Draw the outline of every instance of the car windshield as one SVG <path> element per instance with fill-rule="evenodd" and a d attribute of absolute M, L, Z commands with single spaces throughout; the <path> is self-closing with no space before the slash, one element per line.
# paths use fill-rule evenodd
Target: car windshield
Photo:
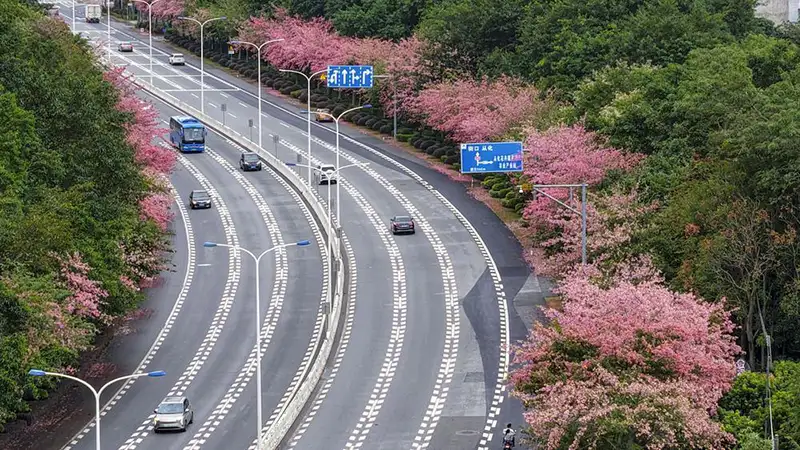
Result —
<path fill-rule="evenodd" d="M 204 142 L 203 130 L 202 128 L 184 128 L 184 142 Z"/>
<path fill-rule="evenodd" d="M 324 171 L 325 172 L 331 172 L 335 171 L 335 167 L 331 165 L 332 166 L 321 166 L 320 170 Z"/>
<path fill-rule="evenodd" d="M 245 154 L 244 156 L 244 160 L 247 162 L 258 162 L 259 160 L 259 156 L 253 153 L 249 153 L 251 154 Z"/>
<path fill-rule="evenodd" d="M 411 217 L 407 216 L 397 216 L 395 219 L 396 222 L 400 222 L 403 223 L 407 222 L 411 222 Z"/>
<path fill-rule="evenodd" d="M 174 414 L 183 412 L 183 407 L 182 403 L 163 403 L 158 406 L 157 411 L 158 414 Z"/>
<path fill-rule="evenodd" d="M 193 199 L 198 200 L 207 200 L 210 198 L 209 196 L 206 192 L 202 191 L 195 191 L 193 194 Z"/>
<path fill-rule="evenodd" d="M 183 58 L 183 54 L 172 54 L 173 58 Z"/>

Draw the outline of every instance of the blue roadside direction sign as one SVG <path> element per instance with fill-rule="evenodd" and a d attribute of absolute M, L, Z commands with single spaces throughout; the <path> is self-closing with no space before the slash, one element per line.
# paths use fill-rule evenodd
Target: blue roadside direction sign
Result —
<path fill-rule="evenodd" d="M 460 145 L 461 167 L 460 169 L 461 173 L 466 173 L 521 172 L 523 169 L 523 144 L 520 142 L 490 142 L 488 143 L 469 143 Z"/>
<path fill-rule="evenodd" d="M 374 73 L 373 66 L 349 65 L 347 66 L 328 66 L 326 75 L 327 87 L 332 88 L 348 88 L 352 89 L 373 88 L 373 77 Z"/>

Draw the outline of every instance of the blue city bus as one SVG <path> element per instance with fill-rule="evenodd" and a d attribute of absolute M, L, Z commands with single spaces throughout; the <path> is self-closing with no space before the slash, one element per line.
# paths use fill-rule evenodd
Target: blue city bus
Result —
<path fill-rule="evenodd" d="M 197 119 L 187 116 L 174 116 L 170 118 L 170 140 L 172 144 L 182 152 L 203 152 L 204 148 L 205 138 L 207 133 L 203 124 Z"/>

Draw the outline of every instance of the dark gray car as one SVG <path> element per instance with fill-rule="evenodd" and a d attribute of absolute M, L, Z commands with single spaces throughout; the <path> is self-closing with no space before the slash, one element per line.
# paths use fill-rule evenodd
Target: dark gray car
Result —
<path fill-rule="evenodd" d="M 406 233 L 415 234 L 415 224 L 413 218 L 409 216 L 395 216 L 391 218 L 390 229 L 393 235 L 401 233 Z"/>
<path fill-rule="evenodd" d="M 190 194 L 189 199 L 190 209 L 204 208 L 203 209 L 211 208 L 212 202 L 211 197 L 206 190 L 193 190 Z"/>
<path fill-rule="evenodd" d="M 154 422 L 154 432 L 166 430 L 178 430 L 184 432 L 189 424 L 193 423 L 193 411 L 187 397 L 166 397 L 158 406 L 154 411 L 155 415 Z"/>
<path fill-rule="evenodd" d="M 244 171 L 251 171 L 253 170 L 258 171 L 262 170 L 262 163 L 259 157 L 256 153 L 250 152 L 245 152 L 241 154 L 240 161 L 240 168 Z"/>

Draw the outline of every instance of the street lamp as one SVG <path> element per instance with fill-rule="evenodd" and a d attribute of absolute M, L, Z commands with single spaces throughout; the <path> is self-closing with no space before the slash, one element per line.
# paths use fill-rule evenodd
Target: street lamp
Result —
<path fill-rule="evenodd" d="M 240 250 L 252 257 L 255 262 L 256 298 L 256 309 L 255 313 L 256 331 L 256 360 L 257 394 L 257 450 L 260 450 L 262 442 L 262 395 L 261 364 L 260 307 L 260 289 L 259 266 L 261 258 L 265 255 L 276 250 L 292 246 L 307 246 L 311 244 L 308 240 L 302 240 L 297 242 L 280 245 L 275 246 L 264 251 L 258 256 L 256 256 L 248 250 L 238 246 L 211 242 L 206 242 L 202 245 L 207 248 L 220 247 L 232 248 L 235 252 Z"/>
<path fill-rule="evenodd" d="M 208 23 L 214 21 L 221 20 L 225 20 L 228 18 L 224 16 L 209 19 L 203 22 L 193 18 L 184 16 L 178 16 L 177 19 L 180 20 L 188 20 L 198 24 L 200 27 L 201 51 L 200 50 L 201 66 L 200 70 L 201 72 L 201 112 L 204 113 L 204 108 L 205 104 L 204 99 L 204 26 Z"/>
<path fill-rule="evenodd" d="M 161 377 L 166 375 L 166 372 L 161 370 L 148 372 L 139 373 L 123 376 L 110 381 L 101 387 L 98 392 L 94 387 L 84 380 L 69 375 L 35 369 L 31 369 L 27 374 L 33 376 L 52 376 L 66 378 L 80 383 L 89 388 L 94 395 L 95 399 L 95 420 L 96 450 L 101 450 L 100 427 L 101 410 L 100 405 L 101 395 L 106 388 L 115 383 L 124 380 L 142 377 Z"/>
<path fill-rule="evenodd" d="M 311 187 L 311 173 L 312 169 L 310 165 L 311 163 L 311 147 L 312 149 L 311 140 L 311 79 L 317 75 L 324 73 L 328 70 L 326 69 L 315 72 L 310 75 L 306 75 L 305 73 L 299 71 L 284 69 L 279 69 L 280 72 L 298 74 L 306 78 L 307 82 L 307 135 L 307 160 L 309 165 L 308 168 L 308 183 Z"/>
<path fill-rule="evenodd" d="M 393 137 L 396 141 L 397 137 L 397 95 L 396 82 L 395 78 L 391 75 L 377 75 L 373 78 L 389 78 L 392 80 L 393 98 Z"/>
<path fill-rule="evenodd" d="M 263 150 L 262 143 L 262 96 L 261 92 L 263 87 L 261 81 L 261 54 L 262 48 L 268 44 L 283 41 L 285 40 L 281 38 L 267 41 L 261 44 L 260 46 L 250 42 L 235 40 L 228 42 L 232 45 L 251 45 L 257 49 L 258 69 L 258 83 L 259 87 L 258 92 L 258 132 L 259 136 L 258 143 L 260 149 Z"/>
<path fill-rule="evenodd" d="M 145 3 L 148 7 L 148 14 L 149 36 L 149 59 L 150 81 L 151 87 L 153 84 L 154 73 L 153 71 L 152 38 L 152 6 L 162 0 L 154 0 L 150 1 L 140 0 L 129 0 L 132 2 L 138 2 Z"/>
<path fill-rule="evenodd" d="M 107 28 L 107 42 L 108 58 L 109 68 L 112 68 L 113 64 L 112 63 L 111 37 L 111 10 L 113 5 L 113 1 L 106 1 L 108 21 Z"/>
<path fill-rule="evenodd" d="M 339 157 L 340 153 L 339 142 L 340 135 L 339 128 L 339 122 L 340 118 L 349 113 L 355 110 L 372 108 L 371 103 L 346 110 L 337 117 L 329 113 L 319 112 L 319 114 L 328 116 L 334 119 L 336 127 L 336 175 L 337 181 L 336 196 L 337 212 L 336 214 L 338 222 L 340 215 L 340 192 L 338 179 L 339 177 Z"/>

